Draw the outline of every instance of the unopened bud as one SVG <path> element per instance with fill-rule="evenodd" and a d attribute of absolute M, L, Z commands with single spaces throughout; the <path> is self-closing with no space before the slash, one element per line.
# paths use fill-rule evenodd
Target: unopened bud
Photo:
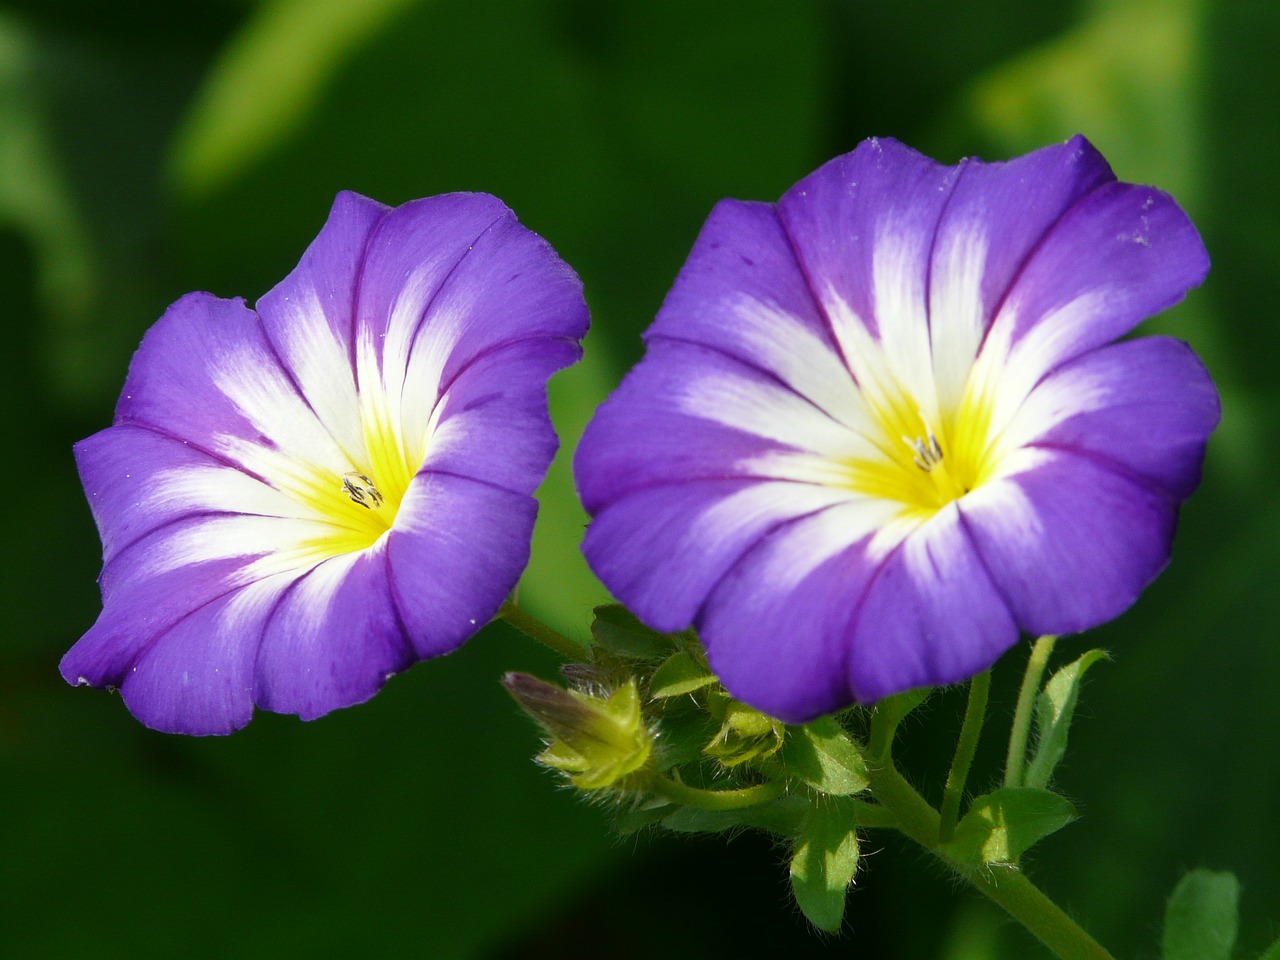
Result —
<path fill-rule="evenodd" d="M 723 712 L 721 729 L 704 749 L 705 753 L 716 758 L 723 767 L 732 767 L 750 761 L 766 759 L 776 754 L 783 745 L 786 729 L 784 724 L 739 701 L 725 698 L 720 708 Z"/>
<path fill-rule="evenodd" d="M 526 674 L 512 672 L 504 675 L 503 684 L 522 709 L 537 721 L 552 739 L 547 748 L 538 758 L 539 762 L 562 771 L 576 787 L 586 790 L 609 788 L 632 788 L 642 785 L 652 752 L 652 738 L 643 721 L 638 690 L 634 680 L 628 680 L 607 697 L 569 690 Z"/>

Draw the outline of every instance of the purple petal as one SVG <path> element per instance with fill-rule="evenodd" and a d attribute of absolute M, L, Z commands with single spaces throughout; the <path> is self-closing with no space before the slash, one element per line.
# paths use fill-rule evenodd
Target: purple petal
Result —
<path fill-rule="evenodd" d="M 1203 244 L 1187 216 L 1168 195 L 1151 187 L 1110 182 L 1082 197 L 1045 237 L 1011 287 L 984 348 L 1008 353 L 1008 363 L 1042 375 L 1067 361 L 1129 332 L 1141 321 L 1179 302 L 1207 273 L 1209 262 Z"/>
<path fill-rule="evenodd" d="M 829 315 L 837 313 L 836 304 L 841 301 L 874 338 L 895 337 L 904 325 L 899 308 L 921 322 L 919 333 L 927 333 L 925 296 L 929 259 L 939 219 L 957 180 L 957 168 L 945 167 L 890 138 L 862 142 L 853 152 L 833 159 L 790 189 L 778 203 L 779 215 L 810 287 Z M 888 291 L 877 274 L 876 260 L 886 243 L 895 244 L 900 276 L 911 279 L 909 289 Z M 836 339 L 844 337 L 837 318 Z"/>
<path fill-rule="evenodd" d="M 545 383 L 554 372 L 574 362 L 581 352 L 576 343 L 540 339 L 516 342 L 486 354 L 461 372 L 443 395 L 439 424 L 433 432 L 424 467 L 429 471 L 447 473 L 478 480 L 518 493 L 531 495 L 541 481 L 559 444 L 549 417 Z"/>
<path fill-rule="evenodd" d="M 966 497 L 959 507 L 984 563 L 1007 600 L 1019 625 L 1031 634 L 1063 634 L 1092 628 L 1123 613 L 1168 562 L 1177 511 L 1177 500 L 1078 454 L 1043 452 L 1040 464 L 1010 479 L 990 483 Z"/>
<path fill-rule="evenodd" d="M 1186 343 L 1162 337 L 1151 337 L 1102 347 L 1058 369 L 1032 392 L 1008 429 L 1021 445 L 1062 450 L 1087 456 L 1104 466 L 1158 488 L 1178 500 L 1188 497 L 1199 483 L 1206 442 L 1221 417 L 1219 398 L 1205 368 Z"/>
<path fill-rule="evenodd" d="M 885 519 L 876 512 L 884 506 L 866 500 L 841 504 L 774 527 L 749 550 L 716 585 L 698 620 L 699 632 L 706 645 L 711 665 L 733 695 L 786 722 L 800 723 L 848 704 L 854 698 L 848 671 L 850 628 L 860 598 L 895 540 L 864 533 Z"/>
<path fill-rule="evenodd" d="M 962 525 L 956 503 L 952 503 L 914 531 L 882 565 L 861 602 L 849 641 L 848 675 L 855 698 L 864 704 L 912 687 L 958 682 L 986 669 L 1018 639 L 1019 632 L 1001 587 L 997 585 Z"/>
<path fill-rule="evenodd" d="M 612 593 L 654 628 L 670 632 L 688 627 L 718 581 L 748 548 L 778 525 L 847 500 L 847 492 L 810 484 L 717 479 L 659 486 L 635 492 L 598 513 L 587 531 L 582 550 L 593 570 Z"/>
<path fill-rule="evenodd" d="M 842 450 L 855 440 L 848 429 L 769 376 L 718 351 L 691 344 L 656 339 L 650 342 L 645 358 L 627 377 L 619 389 L 598 409 L 579 446 L 574 465 L 580 496 L 591 513 L 637 490 L 668 481 L 758 476 L 757 462 L 771 454 L 799 450 Z"/>
<path fill-rule="evenodd" d="M 986 163 L 972 159 L 962 165 L 962 171 L 939 225 L 932 262 L 933 294 L 937 296 L 937 283 L 946 278 L 950 248 L 979 234 L 985 250 L 978 300 L 985 323 L 991 322 L 1014 280 L 1049 232 L 1074 205 L 1098 187 L 1115 179 L 1107 162 L 1085 138 L 1077 136 L 1063 144 L 1048 146 L 1006 162 Z M 938 310 L 930 310 L 936 321 Z"/>
<path fill-rule="evenodd" d="M 407 640 L 389 588 L 385 542 L 367 551 L 332 558 L 313 567 L 281 594 L 263 627 L 256 660 L 254 696 L 259 707 L 277 712 L 295 714 L 308 721 L 331 711 L 365 701 L 379 691 L 389 677 L 418 659 Z"/>
<path fill-rule="evenodd" d="M 692 343 L 724 354 L 790 388 L 835 419 L 861 402 L 811 293 L 772 205 L 723 201 L 711 213 L 646 339 L 652 348 L 657 338 Z"/>
<path fill-rule="evenodd" d="M 81 480 L 102 538 L 105 562 L 110 562 L 116 552 L 154 530 L 188 516 L 225 512 L 234 507 L 236 511 L 282 516 L 296 511 L 296 506 L 272 487 L 204 452 L 166 434 L 132 424 L 111 427 L 75 445 L 75 454 Z"/>
<path fill-rule="evenodd" d="M 405 497 L 387 543 L 391 588 L 412 646 L 419 658 L 438 656 L 456 649 L 493 617 L 527 565 L 537 502 L 529 495 L 519 494 L 468 478 L 424 471 L 415 479 Z"/>
<path fill-rule="evenodd" d="M 166 732 L 200 735 L 228 734 L 250 722 L 253 710 L 254 662 L 262 622 L 291 578 L 281 575 L 194 608 L 144 648 L 119 687 L 128 709 L 145 725 Z"/>

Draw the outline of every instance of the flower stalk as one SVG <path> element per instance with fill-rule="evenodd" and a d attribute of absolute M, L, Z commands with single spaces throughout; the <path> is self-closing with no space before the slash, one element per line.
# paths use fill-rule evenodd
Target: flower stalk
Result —
<path fill-rule="evenodd" d="M 1036 697 L 1040 689 L 1040 682 L 1056 641 L 1055 636 L 1043 636 L 1036 641 L 1030 654 L 1017 701 L 1008 749 L 1004 782 L 1006 787 L 1021 787 L 1030 726 L 1032 721 Z"/>
<path fill-rule="evenodd" d="M 976 750 L 985 716 L 990 686 L 990 671 L 984 671 L 973 678 L 969 686 L 969 695 L 966 710 L 953 761 L 947 777 L 940 813 L 939 840 L 946 843 L 953 836 L 966 781 Z"/>

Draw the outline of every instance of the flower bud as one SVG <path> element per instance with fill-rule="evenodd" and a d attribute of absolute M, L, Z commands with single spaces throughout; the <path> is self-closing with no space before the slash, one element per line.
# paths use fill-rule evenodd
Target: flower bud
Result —
<path fill-rule="evenodd" d="M 574 786 L 586 790 L 609 788 L 633 789 L 643 784 L 652 753 L 652 738 L 643 721 L 638 690 L 634 679 L 629 679 L 606 698 L 561 687 L 526 674 L 511 672 L 504 675 L 503 684 L 522 709 L 537 721 L 552 739 L 538 759 L 540 763 L 564 772 Z"/>

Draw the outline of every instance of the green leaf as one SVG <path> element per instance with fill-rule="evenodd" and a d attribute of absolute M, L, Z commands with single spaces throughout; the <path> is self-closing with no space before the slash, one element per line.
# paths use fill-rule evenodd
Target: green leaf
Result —
<path fill-rule="evenodd" d="M 943 845 L 944 853 L 961 863 L 1011 863 L 1038 841 L 1070 823 L 1077 815 L 1071 804 L 1064 798 L 1047 790 L 1025 787 L 1000 788 L 975 800 L 957 826 L 952 839 Z"/>
<path fill-rule="evenodd" d="M 1230 960 L 1237 933 L 1240 883 L 1232 873 L 1197 869 L 1186 874 L 1176 886 L 1166 908 L 1162 950 L 1163 960 Z"/>
<path fill-rule="evenodd" d="M 624 659 L 637 660 L 661 660 L 669 656 L 674 648 L 672 639 L 647 627 L 626 608 L 617 604 L 595 606 L 591 631 L 594 641 L 607 652 Z"/>
<path fill-rule="evenodd" d="M 716 677 L 704 666 L 687 653 L 679 652 L 669 657 L 655 672 L 650 682 L 650 696 L 655 699 L 661 699 L 683 695 L 717 682 Z"/>
<path fill-rule="evenodd" d="M 212 192 L 302 128 L 331 77 L 350 54 L 385 27 L 402 10 L 420 0 L 268 0 L 260 5 L 242 32 L 228 46 L 210 74 L 175 145 L 172 161 L 178 185 L 196 195 Z"/>
<path fill-rule="evenodd" d="M 828 932 L 837 932 L 843 918 L 846 890 L 856 874 L 859 851 L 858 842 L 852 819 L 844 815 L 843 807 L 825 803 L 815 807 L 804 825 L 790 864 L 790 877 L 793 891 L 803 913 L 818 928 Z"/>
<path fill-rule="evenodd" d="M 833 717 L 824 717 L 803 726 L 789 729 L 783 752 L 783 759 L 787 772 L 822 793 L 838 796 L 858 793 L 868 787 L 869 779 L 866 764 L 861 752 L 838 722 Z"/>
<path fill-rule="evenodd" d="M 661 820 L 662 825 L 675 833 L 712 834 L 745 827 L 757 828 L 782 836 L 796 836 L 811 805 L 804 797 L 788 796 L 753 806 L 732 810 L 707 810 L 690 807 L 681 807 Z"/>
<path fill-rule="evenodd" d="M 1280 939 L 1277 939 L 1259 958 L 1259 960 L 1280 960 Z"/>
<path fill-rule="evenodd" d="M 1037 747 L 1035 756 L 1028 765 L 1023 781 L 1026 786 L 1040 788 L 1047 787 L 1054 770 L 1065 754 L 1069 729 L 1078 697 L 1080 685 L 1085 673 L 1094 663 L 1107 658 L 1105 651 L 1095 649 L 1087 652 L 1070 664 L 1058 670 L 1048 682 L 1036 702 Z"/>

